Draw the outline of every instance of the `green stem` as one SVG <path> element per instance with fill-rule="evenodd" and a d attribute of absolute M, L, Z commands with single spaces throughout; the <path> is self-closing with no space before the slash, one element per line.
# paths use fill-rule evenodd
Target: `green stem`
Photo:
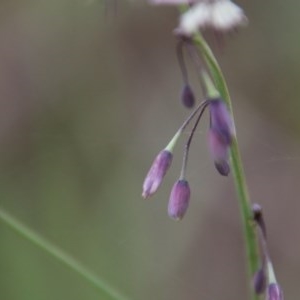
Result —
<path fill-rule="evenodd" d="M 246 251 L 248 266 L 249 285 L 252 281 L 252 277 L 259 265 L 259 261 L 257 240 L 254 226 L 253 225 L 251 204 L 250 200 L 241 158 L 237 139 L 235 139 L 231 147 L 231 152 L 232 172 L 238 196 L 241 216 L 246 244 Z M 198 34 L 193 37 L 194 42 L 202 54 L 223 100 L 226 102 L 233 116 L 232 103 L 224 77 L 216 59 L 213 53 L 201 34 Z M 258 299 L 251 286 L 251 291 L 252 299 Z"/>
<path fill-rule="evenodd" d="M 33 231 L 25 226 L 20 222 L 6 212 L 0 208 L 0 221 L 3 223 L 22 237 L 31 242 L 31 243 L 59 261 L 67 267 L 79 275 L 84 279 L 91 285 L 99 291 L 104 295 L 109 296 L 110 299 L 123 300 L 129 300 L 123 296 L 111 286 L 88 269 L 69 255 L 56 246 L 51 243 L 38 234 Z"/>

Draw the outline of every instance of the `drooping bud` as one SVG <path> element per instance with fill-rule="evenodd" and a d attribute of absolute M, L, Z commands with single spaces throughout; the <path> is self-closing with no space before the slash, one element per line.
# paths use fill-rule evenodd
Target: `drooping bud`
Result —
<path fill-rule="evenodd" d="M 222 140 L 225 145 L 226 143 L 229 147 L 230 146 L 234 135 L 234 130 L 233 121 L 229 111 L 225 103 L 220 99 L 213 99 L 211 100 L 210 101 L 209 107 L 210 113 L 210 128 L 211 128 L 215 129 Z"/>
<path fill-rule="evenodd" d="M 190 85 L 189 84 L 185 84 L 182 90 L 181 99 L 184 106 L 188 108 L 192 108 L 194 106 L 195 102 L 195 97 L 192 89 Z"/>
<path fill-rule="evenodd" d="M 188 182 L 184 179 L 179 179 L 174 185 L 171 191 L 171 192 L 168 205 L 168 215 L 172 218 L 176 220 L 181 220 L 185 214 L 187 210 L 189 204 L 190 196 L 190 188 Z"/>
<path fill-rule="evenodd" d="M 226 176 L 229 174 L 230 170 L 229 163 L 228 164 L 229 154 L 229 148 L 227 144 L 228 143 L 224 143 L 223 139 L 215 129 L 211 128 L 208 133 L 208 142 L 210 153 L 214 161 L 215 166 L 218 171 L 221 175 Z"/>
<path fill-rule="evenodd" d="M 256 271 L 253 278 L 253 284 L 254 290 L 257 295 L 263 294 L 266 288 L 266 285 L 267 279 L 265 271 L 263 267 Z"/>
<path fill-rule="evenodd" d="M 282 300 L 284 299 L 283 294 L 283 292 L 280 286 L 276 283 L 272 283 L 268 285 L 267 290 L 266 296 L 266 300 Z"/>
<path fill-rule="evenodd" d="M 153 162 L 153 163 L 145 179 L 143 184 L 143 188 L 142 197 L 146 198 L 154 194 L 157 190 L 161 184 L 164 177 L 171 164 L 173 156 L 171 152 L 167 150 L 163 149 L 157 156 Z"/>
<path fill-rule="evenodd" d="M 228 110 L 225 104 L 222 100 L 218 99 L 209 100 L 210 120 L 210 126 L 208 139 L 209 141 L 209 147 L 211 155 L 215 163 L 216 168 L 222 176 L 226 176 L 230 173 L 229 161 L 229 149 L 233 139 L 234 134 L 233 123 L 232 119 Z"/>

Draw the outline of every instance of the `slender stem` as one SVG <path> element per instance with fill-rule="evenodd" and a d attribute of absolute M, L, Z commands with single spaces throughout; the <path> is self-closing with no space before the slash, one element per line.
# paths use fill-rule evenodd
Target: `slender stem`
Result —
<path fill-rule="evenodd" d="M 190 122 L 195 116 L 202 107 L 205 106 L 207 101 L 205 100 L 198 104 L 198 105 L 194 110 L 188 117 L 180 127 L 165 148 L 165 150 L 172 152 L 178 140 L 182 133 L 186 128 L 189 124 Z"/>
<path fill-rule="evenodd" d="M 206 73 L 205 69 L 203 65 L 201 57 L 200 57 L 198 49 L 193 43 L 189 42 L 187 45 L 187 47 L 189 51 L 190 56 L 195 65 L 196 69 L 200 76 L 200 84 L 204 95 L 209 96 L 209 95 L 207 87 L 208 85 L 204 82 L 203 73 L 204 72 Z M 218 95 L 219 97 L 219 92 Z M 215 91 L 215 88 L 214 89 Z"/>
<path fill-rule="evenodd" d="M 246 251 L 248 267 L 249 285 L 251 291 L 252 299 L 258 299 L 250 285 L 252 277 L 258 267 L 259 263 L 258 248 L 256 235 L 252 220 L 252 213 L 246 180 L 244 172 L 241 158 L 237 139 L 234 139 L 231 147 L 231 151 L 232 173 L 234 178 L 236 190 L 238 195 L 241 216 L 246 244 Z M 201 34 L 197 34 L 193 38 L 194 43 L 202 54 L 206 62 L 212 76 L 215 82 L 216 86 L 225 102 L 226 102 L 233 116 L 232 103 L 224 77 L 216 59 L 213 53 Z"/>
<path fill-rule="evenodd" d="M 186 175 L 186 171 L 188 158 L 189 151 L 192 140 L 197 127 L 202 116 L 206 108 L 209 103 L 208 101 L 205 101 L 201 111 L 193 127 L 190 135 L 186 144 L 185 145 L 185 149 L 183 159 L 182 167 L 180 177 L 181 181 L 182 180 L 184 179 Z"/>
<path fill-rule="evenodd" d="M 44 238 L 27 227 L 10 215 L 1 208 L 0 209 L 0 221 L 11 229 L 19 235 L 54 258 L 79 275 L 100 292 L 102 296 L 109 296 L 109 299 L 122 300 L 129 300 L 125 296 L 121 295 L 118 291 L 96 275 L 68 254 Z"/>
<path fill-rule="evenodd" d="M 188 74 L 184 58 L 183 51 L 183 41 L 180 40 L 177 45 L 176 50 L 177 58 L 180 68 L 182 76 L 184 83 L 184 84 L 188 84 Z"/>
<path fill-rule="evenodd" d="M 181 126 L 178 131 L 182 132 L 183 131 L 184 131 L 189 124 L 190 122 L 198 112 L 200 109 L 207 105 L 207 100 L 203 100 L 205 101 L 202 101 L 188 117 Z"/>

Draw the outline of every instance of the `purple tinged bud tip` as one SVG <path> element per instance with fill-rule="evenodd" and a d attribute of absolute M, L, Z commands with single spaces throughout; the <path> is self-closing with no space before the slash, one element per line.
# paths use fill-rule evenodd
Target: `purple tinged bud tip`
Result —
<path fill-rule="evenodd" d="M 254 275 L 253 280 L 253 284 L 254 290 L 257 295 L 263 294 L 266 288 L 266 283 L 267 279 L 266 274 L 264 268 L 260 268 Z"/>
<path fill-rule="evenodd" d="M 283 294 L 283 292 L 279 285 L 276 283 L 272 283 L 268 285 L 266 296 L 266 300 L 282 300 L 284 299 Z"/>
<path fill-rule="evenodd" d="M 265 239 L 267 238 L 267 232 L 265 223 L 263 215 L 262 207 L 258 203 L 254 203 L 252 206 L 253 218 L 256 223 L 260 228 L 262 232 Z"/>
<path fill-rule="evenodd" d="M 192 89 L 190 85 L 189 84 L 185 84 L 182 90 L 181 99 L 184 106 L 188 108 L 192 108 L 194 106 L 195 102 L 195 97 Z"/>
<path fill-rule="evenodd" d="M 254 219 L 258 219 L 262 217 L 262 207 L 261 205 L 257 203 L 253 203 L 252 208 L 253 213 L 254 215 Z"/>
<path fill-rule="evenodd" d="M 162 150 L 157 156 L 153 162 L 153 163 L 145 179 L 143 184 L 143 188 L 142 197 L 146 198 L 154 194 L 157 190 L 161 184 L 164 177 L 171 164 L 173 156 L 171 152 L 167 150 Z"/>
<path fill-rule="evenodd" d="M 227 161 L 224 161 L 220 162 L 215 162 L 215 166 L 217 170 L 220 174 L 220 175 L 224 176 L 228 176 L 230 172 L 230 167 L 228 162 Z"/>
<path fill-rule="evenodd" d="M 215 165 L 216 168 L 221 175 L 226 176 L 228 175 L 230 171 L 230 167 L 228 162 L 229 158 L 229 146 L 225 143 L 224 143 L 222 138 L 215 129 L 211 128 L 209 131 L 208 136 L 208 140 L 209 150 L 212 157 L 214 161 Z"/>
<path fill-rule="evenodd" d="M 174 185 L 171 191 L 171 192 L 168 205 L 168 215 L 172 218 L 176 220 L 181 220 L 185 214 L 187 210 L 189 204 L 190 196 L 190 188 L 188 183 L 186 180 L 182 179 L 183 180 L 178 180 Z"/>

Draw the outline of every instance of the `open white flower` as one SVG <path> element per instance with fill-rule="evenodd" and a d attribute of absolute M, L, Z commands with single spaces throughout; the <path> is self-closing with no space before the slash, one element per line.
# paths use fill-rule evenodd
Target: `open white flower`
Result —
<path fill-rule="evenodd" d="M 210 28 L 219 31 L 229 31 L 237 27 L 247 24 L 247 19 L 242 9 L 238 6 L 229 0 L 217 0 L 213 1 L 206 1 L 198 2 L 193 6 L 185 13 L 181 17 L 179 26 L 177 30 L 180 33 L 189 36 L 196 32 L 197 30 L 205 28 Z"/>
<path fill-rule="evenodd" d="M 180 19 L 179 30 L 182 34 L 189 35 L 201 28 L 207 27 L 210 22 L 211 16 L 211 8 L 212 4 L 208 2 L 199 2 L 182 15 Z"/>
<path fill-rule="evenodd" d="M 247 18 L 241 8 L 230 0 L 148 0 L 149 3 L 156 5 L 175 5 L 188 4 L 192 6 L 181 16 L 178 28 L 176 30 L 177 33 L 188 36 L 192 35 L 200 29 L 210 28 L 217 31 L 226 32 L 243 25 L 247 24 Z"/>
<path fill-rule="evenodd" d="M 214 3 L 213 8 L 211 12 L 211 26 L 218 30 L 228 31 L 238 26 L 245 25 L 247 24 L 247 19 L 242 9 L 238 6 L 229 0 L 222 0 L 224 1 L 219 1 Z"/>
<path fill-rule="evenodd" d="M 247 18 L 241 8 L 230 0 L 149 0 L 150 3 L 158 5 L 161 4 L 172 5 L 187 4 L 191 5 L 190 9 L 181 16 L 178 28 L 175 31 L 179 33 L 187 36 L 191 35 L 200 29 L 210 28 L 219 31 L 223 32 L 229 31 L 237 27 L 247 24 Z"/>

